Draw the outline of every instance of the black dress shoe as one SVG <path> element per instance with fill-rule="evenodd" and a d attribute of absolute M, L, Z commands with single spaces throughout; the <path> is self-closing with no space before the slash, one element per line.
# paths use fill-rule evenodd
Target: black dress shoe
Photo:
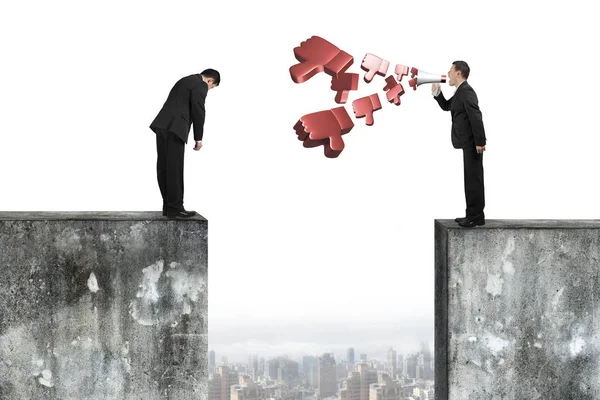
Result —
<path fill-rule="evenodd" d="M 463 222 L 459 222 L 459 226 L 467 228 L 472 228 L 476 226 L 480 226 L 485 225 L 485 218 L 483 217 L 471 217 L 473 218 L 468 218 L 464 221 Z"/>
<path fill-rule="evenodd" d="M 167 210 L 167 217 L 170 218 L 189 218 L 194 216 L 198 214 L 194 211 L 187 211 L 184 209 L 183 209 L 175 211 Z"/>
<path fill-rule="evenodd" d="M 465 217 L 458 217 L 454 219 L 455 222 L 460 223 L 465 221 L 469 218 Z"/>

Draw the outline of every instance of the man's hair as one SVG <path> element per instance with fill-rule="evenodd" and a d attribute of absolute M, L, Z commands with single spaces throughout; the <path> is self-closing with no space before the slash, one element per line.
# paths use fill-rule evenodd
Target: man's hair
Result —
<path fill-rule="evenodd" d="M 220 82 L 220 74 L 217 70 L 213 69 L 205 69 L 201 74 L 201 75 L 206 77 L 207 78 L 211 78 L 213 79 L 216 86 L 219 86 Z"/>
<path fill-rule="evenodd" d="M 460 71 L 462 76 L 465 80 L 468 79 L 469 73 L 470 73 L 470 69 L 467 63 L 463 61 L 455 61 L 451 64 L 455 66 L 455 71 Z"/>

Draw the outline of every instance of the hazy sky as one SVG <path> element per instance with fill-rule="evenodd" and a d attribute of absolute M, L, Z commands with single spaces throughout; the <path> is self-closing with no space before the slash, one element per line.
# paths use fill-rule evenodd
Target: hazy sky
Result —
<path fill-rule="evenodd" d="M 359 359 L 360 353 L 367 353 L 369 359 L 375 358 L 385 362 L 389 347 L 393 347 L 399 354 L 418 352 L 421 341 L 428 342 L 433 351 L 433 321 L 416 315 L 410 322 L 400 323 L 391 321 L 376 323 L 358 320 L 353 323 L 345 323 L 337 321 L 313 323 L 309 322 L 299 323 L 290 322 L 282 323 L 273 323 L 268 325 L 224 323 L 210 329 L 209 348 L 215 350 L 218 362 L 224 354 L 231 361 L 246 362 L 249 353 L 267 358 L 285 354 L 297 360 L 304 355 L 319 356 L 326 352 L 336 354 L 336 362 L 346 358 L 346 350 L 350 347 L 355 348 L 355 359 Z"/>
<path fill-rule="evenodd" d="M 162 204 L 155 176 L 156 151 L 154 134 L 148 127 L 177 79 L 212 67 L 222 72 L 221 86 L 209 92 L 203 149 L 194 153 L 191 140 L 185 151 L 185 207 L 199 212 L 209 220 L 209 341 L 221 354 L 229 344 L 235 353 L 262 347 L 308 346 L 323 349 L 371 343 L 397 346 L 433 336 L 434 275 L 433 242 L 434 218 L 450 219 L 464 214 L 462 155 L 450 143 L 450 115 L 440 110 L 426 85 L 413 92 L 408 86 L 400 107 L 384 102 L 384 77 L 376 76 L 369 85 L 362 81 L 345 106 L 356 125 L 344 138 L 346 148 L 336 160 L 324 157 L 322 148 L 305 149 L 292 128 L 301 115 L 336 107 L 328 75 L 321 74 L 300 85 L 290 80 L 289 67 L 296 63 L 292 49 L 312 35 L 320 35 L 355 57 L 349 72 L 363 73 L 359 63 L 367 52 L 391 61 L 433 72 L 446 73 L 454 60 L 466 60 L 471 67 L 470 82 L 477 94 L 489 143 L 484 158 L 487 218 L 598 218 L 597 152 L 600 142 L 597 120 L 598 100 L 594 73 L 600 65 L 595 43 L 600 34 L 593 2 L 490 2 L 326 1 L 281 2 L 263 1 L 219 1 L 213 6 L 201 1 L 55 1 L 13 2 L 3 6 L 0 27 L 3 61 L 0 65 L 0 108 L 2 152 L 0 159 L 0 210 L 160 211 Z M 352 115 L 351 101 L 378 92 L 383 104 L 370 127 Z M 454 89 L 444 85 L 444 93 L 450 97 Z"/>

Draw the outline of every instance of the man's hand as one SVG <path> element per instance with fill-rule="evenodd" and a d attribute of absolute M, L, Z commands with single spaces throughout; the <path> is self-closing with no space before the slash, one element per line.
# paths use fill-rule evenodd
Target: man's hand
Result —
<path fill-rule="evenodd" d="M 200 150 L 202 146 L 202 142 L 200 141 L 196 141 L 193 150 L 197 150 L 196 151 Z"/>
<path fill-rule="evenodd" d="M 433 83 L 432 86 L 432 92 L 433 96 L 438 96 L 441 90 L 441 87 L 439 83 Z"/>
<path fill-rule="evenodd" d="M 477 153 L 482 153 L 486 150 L 485 147 L 486 146 L 476 146 L 476 149 Z"/>

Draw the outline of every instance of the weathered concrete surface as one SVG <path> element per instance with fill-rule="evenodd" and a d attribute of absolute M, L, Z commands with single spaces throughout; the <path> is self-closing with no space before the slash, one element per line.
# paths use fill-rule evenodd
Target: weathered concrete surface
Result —
<path fill-rule="evenodd" d="M 0 213 L 0 399 L 206 399 L 208 374 L 207 353 L 207 222 L 202 216 L 183 221 L 170 220 L 157 213 L 14 213 Z"/>
<path fill-rule="evenodd" d="M 485 226 L 472 229 L 460 228 L 453 220 L 435 220 L 436 280 L 435 311 L 436 399 L 545 399 L 600 399 L 600 297 L 600 220 L 570 221 L 533 220 L 487 221 Z"/>

